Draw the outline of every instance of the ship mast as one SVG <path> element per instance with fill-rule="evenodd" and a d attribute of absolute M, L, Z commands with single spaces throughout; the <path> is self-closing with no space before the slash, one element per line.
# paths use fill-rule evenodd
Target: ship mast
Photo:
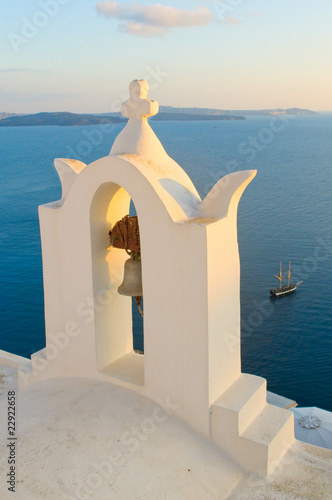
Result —
<path fill-rule="evenodd" d="M 280 283 L 280 288 L 282 288 L 282 264 L 280 261 L 280 276 L 275 275 L 275 277 L 279 279 Z"/>
<path fill-rule="evenodd" d="M 291 273 L 291 263 L 289 260 L 289 266 L 287 278 L 288 280 L 288 286 L 290 285 Z"/>

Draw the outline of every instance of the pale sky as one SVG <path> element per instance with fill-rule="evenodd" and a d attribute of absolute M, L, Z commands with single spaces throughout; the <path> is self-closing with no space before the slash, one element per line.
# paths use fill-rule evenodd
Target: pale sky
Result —
<path fill-rule="evenodd" d="M 332 111 L 332 2 L 328 0 L 191 0 L 168 0 L 160 2 L 145 0 L 123 1 L 99 0 L 16 0 L 11 2 L 2 0 L 0 24 L 1 41 L 0 76 L 0 112 L 33 113 L 42 111 L 107 112 L 118 110 L 120 102 L 127 98 L 128 84 L 134 79 L 146 78 L 150 85 L 150 98 L 158 100 L 160 104 L 184 107 L 209 107 L 224 109 L 255 109 L 296 107 Z"/>

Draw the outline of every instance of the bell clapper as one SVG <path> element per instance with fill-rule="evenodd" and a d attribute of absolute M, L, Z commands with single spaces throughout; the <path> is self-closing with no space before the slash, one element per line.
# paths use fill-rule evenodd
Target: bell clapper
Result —
<path fill-rule="evenodd" d="M 135 299 L 137 307 L 142 317 L 143 318 L 144 318 L 144 314 L 140 306 L 141 302 L 141 298 L 143 297 L 139 296 L 135 296 Z"/>

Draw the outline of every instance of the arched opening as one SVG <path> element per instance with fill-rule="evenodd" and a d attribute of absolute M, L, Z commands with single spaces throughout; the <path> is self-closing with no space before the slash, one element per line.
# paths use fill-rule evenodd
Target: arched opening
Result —
<path fill-rule="evenodd" d="M 135 385 L 144 385 L 144 356 L 135 351 L 143 351 L 142 319 L 131 297 L 120 295 L 117 290 L 123 280 L 125 262 L 128 258 L 127 251 L 110 246 L 108 234 L 117 221 L 121 219 L 130 212 L 131 198 L 128 192 L 118 184 L 111 182 L 107 182 L 99 187 L 94 196 L 91 206 L 90 214 L 92 269 L 95 312 L 95 333 L 97 366 L 99 371 Z M 140 338 L 133 338 L 134 330 L 141 333 Z"/>
<path fill-rule="evenodd" d="M 134 298 L 132 298 L 132 321 L 133 343 L 133 347 L 134 351 L 140 354 L 144 354 L 144 324 L 143 317 L 137 306 L 136 302 Z M 130 216 L 135 215 L 137 216 L 136 208 L 132 199 L 131 198 L 129 214 Z M 142 295 L 140 307 L 143 312 L 144 310 L 144 299 Z"/>

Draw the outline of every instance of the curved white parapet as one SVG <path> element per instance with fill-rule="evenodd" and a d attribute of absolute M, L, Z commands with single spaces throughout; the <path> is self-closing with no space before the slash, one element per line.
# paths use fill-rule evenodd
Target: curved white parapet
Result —
<path fill-rule="evenodd" d="M 232 208 L 236 210 L 241 197 L 245 189 L 255 176 L 257 172 L 256 170 L 246 170 L 228 174 L 220 179 L 211 190 L 199 206 L 199 211 L 201 216 L 222 218 L 227 216 L 229 212 Z"/>
<path fill-rule="evenodd" d="M 203 201 L 201 199 L 198 194 L 193 193 L 180 183 L 170 178 L 163 178 L 159 180 L 161 185 L 172 197 L 182 209 L 187 218 L 211 218 L 218 220 L 227 216 L 232 208 L 235 216 L 239 201 L 244 191 L 247 186 L 255 176 L 257 172 L 256 170 L 248 170 L 229 174 L 220 179 L 210 191 Z"/>
<path fill-rule="evenodd" d="M 54 165 L 56 169 L 60 179 L 62 188 L 62 200 L 64 200 L 67 196 L 74 181 L 75 181 L 76 177 L 86 166 L 83 162 L 76 160 L 70 159 L 58 158 L 54 160 Z"/>

